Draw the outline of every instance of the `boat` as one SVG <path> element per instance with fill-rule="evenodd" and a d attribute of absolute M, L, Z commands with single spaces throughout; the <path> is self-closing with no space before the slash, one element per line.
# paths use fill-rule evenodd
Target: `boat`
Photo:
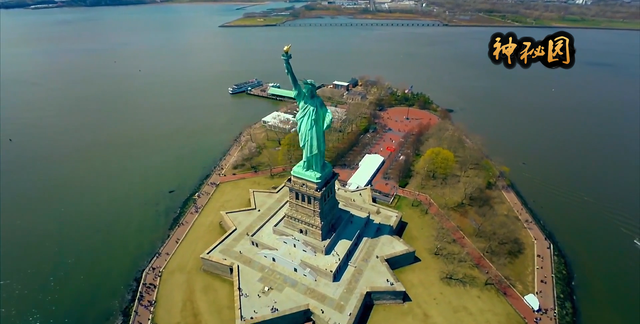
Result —
<path fill-rule="evenodd" d="M 640 239 L 638 238 L 637 237 L 634 241 L 635 244 L 639 247 L 640 247 Z"/>
<path fill-rule="evenodd" d="M 35 5 L 27 7 L 24 9 L 36 10 L 45 9 L 49 9 L 56 8 L 62 6 L 59 4 L 47 4 L 43 5 Z"/>
<path fill-rule="evenodd" d="M 233 94 L 242 93 L 254 88 L 259 87 L 263 85 L 263 81 L 256 79 L 251 79 L 251 80 L 235 84 L 231 87 L 228 89 L 230 94 Z"/>

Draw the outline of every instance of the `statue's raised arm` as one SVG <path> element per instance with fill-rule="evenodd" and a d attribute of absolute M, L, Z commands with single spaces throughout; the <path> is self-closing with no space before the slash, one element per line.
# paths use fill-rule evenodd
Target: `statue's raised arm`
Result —
<path fill-rule="evenodd" d="M 293 176 L 317 183 L 324 181 L 333 175 L 333 170 L 331 166 L 325 159 L 326 140 L 325 135 L 325 131 L 331 126 L 333 116 L 317 93 L 317 86 L 313 80 L 304 80 L 302 85 L 300 85 L 292 69 L 290 62 L 291 56 L 289 52 L 292 45 L 288 45 L 284 47 L 284 53 L 282 57 L 284 61 L 286 72 L 289 77 L 293 87 L 294 94 L 298 108 L 295 117 L 297 124 L 296 129 L 298 134 L 300 146 L 302 150 L 302 160 L 294 166 L 291 172 Z"/>
<path fill-rule="evenodd" d="M 284 62 L 286 72 L 289 77 L 291 84 L 292 82 L 293 89 L 296 99 L 298 99 L 298 95 L 303 95 L 303 90 L 298 81 L 293 71 L 292 67 L 290 63 L 290 59 L 293 58 L 289 52 L 292 45 L 288 45 L 284 47 L 284 52 L 282 55 Z"/>

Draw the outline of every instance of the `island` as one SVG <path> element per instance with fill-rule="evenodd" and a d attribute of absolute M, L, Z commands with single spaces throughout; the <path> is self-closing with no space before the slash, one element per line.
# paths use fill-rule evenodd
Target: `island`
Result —
<path fill-rule="evenodd" d="M 509 169 L 490 160 L 472 138 L 453 123 L 451 111 L 437 105 L 424 93 L 395 88 L 379 77 L 364 76 L 317 86 L 312 80 L 297 80 L 292 65 L 291 46 L 286 46 L 282 58 L 293 90 L 276 89 L 292 99 L 236 137 L 227 153 L 185 201 L 166 239 L 136 280 L 130 303 L 121 313 L 128 323 L 167 323 L 190 322 L 223 323 L 390 323 L 424 323 L 435 317 L 446 323 L 576 323 L 571 273 L 559 247 L 528 207 L 509 178 Z"/>

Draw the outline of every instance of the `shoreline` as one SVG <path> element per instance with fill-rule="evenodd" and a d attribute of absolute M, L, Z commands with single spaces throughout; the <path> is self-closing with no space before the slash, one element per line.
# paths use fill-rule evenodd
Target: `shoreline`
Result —
<path fill-rule="evenodd" d="M 433 27 L 457 27 L 480 28 L 488 28 L 492 27 L 497 28 L 531 28 L 542 29 L 547 28 L 580 30 L 578 29 L 591 30 L 603 30 L 626 31 L 632 31 L 639 32 L 640 28 L 610 27 L 586 26 L 552 25 L 527 25 L 505 24 L 471 24 L 447 23 L 435 18 L 419 17 L 412 18 L 402 17 L 388 17 L 384 16 L 380 17 L 362 17 L 347 15 L 333 15 L 329 16 L 315 17 L 296 18 L 288 20 L 284 23 L 268 24 L 244 24 L 236 25 L 230 24 L 243 17 L 238 18 L 224 23 L 217 27 L 228 28 L 236 27 L 240 28 L 257 27 L 277 27 L 289 22 L 300 22 L 304 23 L 304 20 L 313 19 L 325 19 L 329 20 L 337 18 L 346 18 L 352 20 L 358 20 L 399 21 L 425 21 L 438 22 L 443 25 Z M 297 27 L 308 27 L 306 26 L 294 26 Z"/>
<path fill-rule="evenodd" d="M 558 313 L 558 324 L 580 323 L 580 314 L 574 289 L 574 280 L 575 276 L 568 258 L 561 248 L 553 233 L 548 230 L 538 215 L 532 209 L 527 201 L 517 187 L 515 183 L 511 181 L 511 189 L 535 222 L 538 227 L 552 245 L 553 249 L 554 283 L 554 291 L 556 295 L 556 302 Z"/>
<path fill-rule="evenodd" d="M 555 297 L 555 307 L 558 311 L 557 324 L 572 324 L 579 323 L 579 311 L 573 286 L 574 275 L 567 257 L 559 246 L 557 240 L 545 226 L 537 214 L 533 212 L 526 200 L 515 184 L 511 182 L 510 188 L 526 210 L 552 246 L 552 259 L 554 279 L 553 289 Z M 156 252 L 161 250 L 169 241 L 178 226 L 188 213 L 194 202 L 194 195 L 202 191 L 210 180 L 229 157 L 233 150 L 238 146 L 242 146 L 242 139 L 245 133 L 257 124 L 253 123 L 242 130 L 235 138 L 222 157 L 215 163 L 210 172 L 202 178 L 183 202 L 173 218 L 167 231 L 167 235 Z M 136 274 L 127 291 L 125 304 L 116 323 L 129 323 L 133 317 L 133 312 L 136 306 L 136 301 L 142 289 L 143 277 L 156 258 L 157 253 L 154 253 Z"/>
<path fill-rule="evenodd" d="M 336 14 L 334 15 L 326 15 L 315 17 L 311 17 L 297 18 L 286 21 L 289 22 L 308 19 L 331 18 L 347 18 L 357 20 L 390 20 L 429 21 L 437 21 L 443 24 L 443 27 L 456 27 L 485 28 L 489 27 L 504 28 L 545 28 L 568 29 L 603 30 L 628 31 L 640 31 L 640 27 L 636 28 L 618 27 L 584 26 L 558 25 L 532 25 L 510 24 L 476 24 L 472 23 L 468 24 L 452 23 L 443 22 L 435 17 L 392 17 L 384 16 L 376 17 L 375 15 L 371 16 L 363 16 L 344 14 Z M 200 5 L 204 4 L 211 5 L 237 5 L 244 6 L 236 9 L 239 10 L 280 1 L 271 1 L 251 2 L 243 1 L 239 2 L 227 1 L 219 2 L 203 1 L 177 2 L 165 1 L 167 2 L 121 4 L 109 5 L 85 6 L 65 6 L 50 8 L 51 9 L 102 7 L 121 7 L 125 6 L 162 5 Z M 232 22 L 243 17 L 240 17 L 231 21 L 224 23 L 218 27 L 228 28 L 233 27 L 274 27 L 282 24 L 248 25 L 228 25 Z M 29 10 L 30 4 L 26 4 L 22 7 L 6 8 L 0 8 L 0 10 L 25 9 Z"/>
<path fill-rule="evenodd" d="M 640 28 L 636 29 L 631 28 L 615 27 L 606 27 L 584 26 L 572 26 L 550 25 L 506 25 L 502 24 L 498 25 L 488 24 L 468 24 L 470 25 L 462 24 L 447 24 L 446 27 L 472 27 L 476 28 L 481 27 L 488 27 L 511 28 L 545 28 L 568 29 L 577 29 L 600 30 L 608 30 L 631 31 L 640 31 Z"/>
<path fill-rule="evenodd" d="M 120 324 L 129 323 L 133 315 L 133 311 L 138 297 L 142 288 L 142 280 L 145 273 L 156 258 L 158 253 L 169 241 L 177 227 L 188 214 L 194 202 L 194 196 L 200 192 L 206 187 L 209 180 L 213 177 L 220 167 L 230 156 L 230 154 L 237 146 L 243 144 L 238 140 L 241 139 L 247 130 L 254 126 L 254 123 L 241 131 L 234 139 L 226 151 L 213 166 L 210 172 L 205 175 L 194 187 L 190 193 L 183 201 L 172 220 L 166 232 L 166 238 L 162 240 L 160 245 L 139 270 L 137 270 L 135 275 L 127 290 L 124 300 L 124 305 L 119 312 L 116 322 Z"/>

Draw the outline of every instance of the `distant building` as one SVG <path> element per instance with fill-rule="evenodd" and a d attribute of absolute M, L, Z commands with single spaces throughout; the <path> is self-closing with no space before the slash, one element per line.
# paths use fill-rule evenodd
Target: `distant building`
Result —
<path fill-rule="evenodd" d="M 350 88 L 352 89 L 358 86 L 359 84 L 359 80 L 356 78 L 351 78 L 349 82 L 348 83 L 350 84 Z"/>
<path fill-rule="evenodd" d="M 293 115 L 283 113 L 275 111 L 263 118 L 261 122 L 266 128 L 275 131 L 288 133 L 292 131 L 297 125 L 297 123 Z"/>
<path fill-rule="evenodd" d="M 400 1 L 402 2 L 397 2 L 389 3 L 385 4 L 385 7 L 391 9 L 411 9 L 417 6 L 416 2 L 412 1 Z"/>
<path fill-rule="evenodd" d="M 338 81 L 334 81 L 332 84 L 335 89 L 346 91 L 350 90 L 350 83 L 346 82 Z"/>
<path fill-rule="evenodd" d="M 352 90 L 345 93 L 344 97 L 347 102 L 359 102 L 364 101 L 368 98 L 365 92 L 356 90 Z"/>
<path fill-rule="evenodd" d="M 335 1 L 327 1 L 326 4 L 329 5 L 349 6 L 358 6 L 358 1 L 348 1 L 339 0 Z"/>

